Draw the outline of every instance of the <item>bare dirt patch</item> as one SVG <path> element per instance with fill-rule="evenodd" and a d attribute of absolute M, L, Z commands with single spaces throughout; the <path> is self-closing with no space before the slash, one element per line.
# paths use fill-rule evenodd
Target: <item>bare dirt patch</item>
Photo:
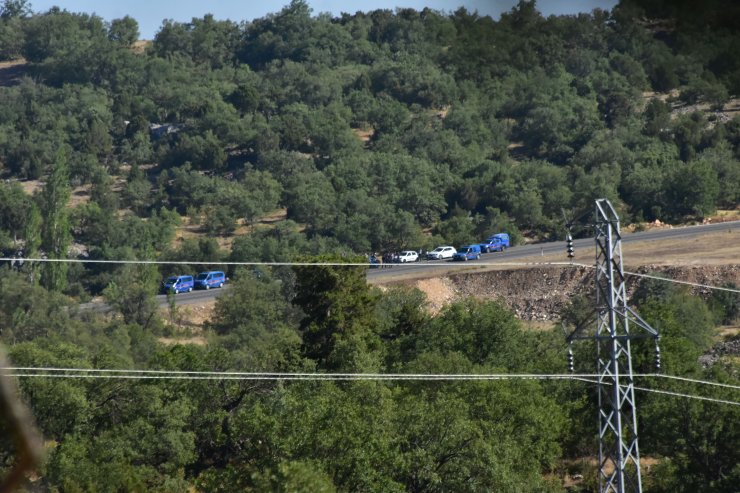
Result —
<path fill-rule="evenodd" d="M 265 215 L 259 219 L 259 222 L 265 224 L 270 224 L 282 221 L 287 219 L 287 208 L 283 208 L 274 211 Z"/>
<path fill-rule="evenodd" d="M 74 188 L 71 194 L 69 202 L 69 207 L 73 208 L 78 206 L 89 202 L 90 200 L 91 185 L 90 184 L 79 186 Z"/>
<path fill-rule="evenodd" d="M 152 43 L 152 41 L 148 40 L 139 40 L 135 42 L 134 42 L 131 48 L 132 51 L 137 54 L 144 54 L 146 50 Z"/>
<path fill-rule="evenodd" d="M 200 336 L 194 336 L 196 337 L 182 338 L 175 338 L 161 337 L 156 339 L 161 343 L 167 345 L 182 345 L 189 344 L 201 346 L 206 346 L 207 342 L 204 337 Z"/>
<path fill-rule="evenodd" d="M 259 228 L 272 228 L 278 223 L 287 219 L 287 209 L 279 209 L 269 213 L 250 224 L 243 219 L 238 219 L 236 228 L 232 233 L 224 235 L 212 234 L 207 232 L 203 227 L 203 222 L 207 220 L 205 217 L 192 218 L 188 216 L 181 216 L 181 225 L 176 230 L 172 246 L 177 247 L 183 240 L 207 237 L 215 239 L 221 249 L 227 250 L 231 250 L 234 240 L 240 236 L 247 234 Z"/>
<path fill-rule="evenodd" d="M 89 202 L 90 198 L 91 185 L 87 184 L 85 185 L 77 186 L 72 189 L 70 199 L 68 203 L 69 207 L 73 208 L 85 203 Z M 25 180 L 23 181 L 18 181 L 19 185 L 26 194 L 32 196 L 41 190 L 44 186 L 44 182 L 40 180 Z"/>
<path fill-rule="evenodd" d="M 160 308 L 159 312 L 162 319 L 168 322 L 172 333 L 169 337 L 163 337 L 157 338 L 160 342 L 167 345 L 186 344 L 191 344 L 203 346 L 208 343 L 204 327 L 206 322 L 212 319 L 215 305 L 215 300 L 210 300 L 196 304 L 182 305 L 176 305 L 174 311 L 168 307 L 164 308 Z"/>
<path fill-rule="evenodd" d="M 164 320 L 167 320 L 173 326 L 180 330 L 189 330 L 191 334 L 197 334 L 202 331 L 206 322 L 212 320 L 216 301 L 215 300 L 203 301 L 196 304 L 180 305 L 176 305 L 175 313 L 173 314 L 168 306 L 160 309 L 160 314 Z"/>
<path fill-rule="evenodd" d="M 622 249 L 624 265 L 631 268 L 645 265 L 682 266 L 698 266 L 703 265 L 712 266 L 736 263 L 740 258 L 740 229 L 734 228 L 728 228 L 727 232 L 718 232 L 681 240 L 668 240 L 650 241 L 625 244 Z M 593 262 L 589 257 L 588 261 Z"/>
<path fill-rule="evenodd" d="M 666 93 L 646 92 L 641 93 L 645 104 L 652 99 L 658 99 L 671 105 L 671 119 L 675 119 L 682 115 L 697 112 L 701 112 L 710 117 L 710 127 L 714 125 L 717 121 L 724 123 L 732 119 L 736 116 L 740 115 L 740 98 L 731 98 L 723 104 L 722 108 L 717 109 L 713 109 L 711 103 L 704 101 L 700 101 L 694 104 L 687 104 L 679 100 L 680 92 L 677 88 Z"/>
<path fill-rule="evenodd" d="M 29 195 L 33 195 L 43 187 L 43 183 L 39 180 L 26 180 L 24 181 L 20 181 L 18 182 L 25 193 Z"/>
<path fill-rule="evenodd" d="M 740 228 L 734 227 L 728 227 L 727 231 L 709 233 L 691 238 L 647 241 L 623 244 L 622 249 L 623 263 L 626 270 L 635 270 L 642 266 L 714 266 L 734 264 L 740 261 Z M 535 255 L 517 259 L 517 261 L 534 263 L 561 262 L 566 261 L 564 248 L 563 254 L 553 255 Z M 584 264 L 593 265 L 595 257 L 595 249 L 591 247 L 587 249 L 576 249 L 574 262 Z M 478 267 L 478 270 L 491 270 L 512 269 L 506 266 L 498 267 L 494 265 Z"/>
<path fill-rule="evenodd" d="M 411 285 L 420 290 L 426 294 L 429 304 L 428 308 L 432 313 L 436 313 L 452 300 L 456 297 L 456 295 L 454 287 L 448 278 L 432 278 L 428 279 L 420 279 Z"/>
<path fill-rule="evenodd" d="M 376 131 L 372 128 L 364 129 L 358 128 L 356 129 L 352 129 L 353 133 L 364 143 L 368 143 Z"/>

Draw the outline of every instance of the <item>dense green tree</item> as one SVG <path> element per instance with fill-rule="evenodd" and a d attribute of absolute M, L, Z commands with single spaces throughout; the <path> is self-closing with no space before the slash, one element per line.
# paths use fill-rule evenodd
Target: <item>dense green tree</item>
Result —
<path fill-rule="evenodd" d="M 645 134 L 652 136 L 658 136 L 667 131 L 670 121 L 670 107 L 664 102 L 657 98 L 653 98 L 648 103 L 645 109 L 643 116 L 645 120 Z"/>
<path fill-rule="evenodd" d="M 211 131 L 207 131 L 203 137 L 199 135 L 192 136 L 184 135 L 173 149 L 168 161 L 174 166 L 178 166 L 187 162 L 191 163 L 194 167 L 204 169 L 217 169 L 223 167 L 226 161 L 226 155 L 222 145 L 215 135 Z"/>
<path fill-rule="evenodd" d="M 135 323 L 141 326 L 146 327 L 155 322 L 157 303 L 154 297 L 159 286 L 160 278 L 156 269 L 149 265 L 125 265 L 116 275 L 104 291 L 105 300 L 120 313 L 126 323 Z"/>
<path fill-rule="evenodd" d="M 69 177 L 66 157 L 62 151 L 57 156 L 51 173 L 38 197 L 40 213 L 43 221 L 41 231 L 41 241 L 40 248 L 45 252 L 49 259 L 66 259 L 71 239 L 71 235 L 68 208 L 68 203 L 71 193 L 68 181 Z M 41 279 L 42 284 L 48 289 L 54 291 L 62 291 L 66 285 L 67 264 L 63 262 L 52 262 L 45 263 Z"/>
<path fill-rule="evenodd" d="M 668 191 L 670 206 L 674 215 L 678 216 L 691 214 L 701 218 L 715 211 L 717 201 L 720 191 L 720 185 L 716 171 L 707 160 L 695 160 L 675 169 L 674 173 L 670 178 L 670 185 Z"/>
<path fill-rule="evenodd" d="M 16 17 L 3 17 L 0 13 L 0 60 L 13 60 L 21 57 L 25 39 L 25 35 L 23 29 L 23 21 Z"/>
<path fill-rule="evenodd" d="M 67 327 L 71 326 L 68 312 L 63 309 L 65 303 L 62 296 L 56 293 L 50 294 L 40 287 L 29 281 L 25 271 L 16 272 L 3 269 L 0 284 L 2 288 L 2 297 L 0 297 L 0 337 L 3 342 L 10 344 L 46 337 L 55 334 L 64 332 Z"/>
<path fill-rule="evenodd" d="M 0 223 L 3 229 L 9 233 L 14 242 L 18 240 L 23 234 L 28 222 L 30 213 L 33 205 L 31 199 L 17 183 L 5 184 L 0 184 Z"/>
<path fill-rule="evenodd" d="M 28 17 L 32 12 L 30 3 L 26 0 L 4 0 L 2 6 L 0 6 L 0 18 L 5 19 Z"/>
<path fill-rule="evenodd" d="M 124 193 L 124 203 L 128 205 L 137 215 L 144 215 L 151 203 L 151 184 L 145 175 L 138 166 L 133 165 L 129 173 L 128 180 Z"/>
<path fill-rule="evenodd" d="M 130 16 L 124 16 L 123 18 L 115 19 L 111 22 L 108 31 L 108 38 L 126 47 L 131 47 L 138 39 L 139 35 L 138 22 Z"/>
<path fill-rule="evenodd" d="M 206 64 L 214 68 L 222 67 L 231 63 L 241 34 L 237 24 L 231 21 L 217 21 L 212 14 L 208 14 L 201 18 L 193 18 L 190 23 L 179 23 L 166 19 L 154 38 L 153 50 L 158 56 L 165 57 L 180 53 L 191 57 L 194 62 Z"/>
<path fill-rule="evenodd" d="M 317 361 L 320 366 L 325 368 L 364 371 L 376 369 L 379 362 L 377 358 L 379 340 L 375 329 L 372 315 L 377 296 L 366 284 L 364 270 L 353 267 L 332 267 L 296 266 L 296 295 L 293 302 L 306 313 L 300 325 L 304 349 L 306 356 Z M 323 256 L 327 261 L 332 260 L 342 262 L 341 258 Z"/>
<path fill-rule="evenodd" d="M 715 315 L 717 322 L 723 324 L 732 324 L 740 315 L 740 297 L 737 292 L 728 291 L 731 289 L 737 289 L 737 286 L 731 282 L 724 285 L 728 290 L 714 290 L 708 302 L 710 307 Z"/>
<path fill-rule="evenodd" d="M 457 209 L 451 217 L 439 223 L 435 229 L 435 233 L 441 236 L 450 244 L 458 246 L 466 245 L 476 240 L 474 235 L 475 225 L 473 221 L 473 217 L 463 214 L 461 210 Z"/>
<path fill-rule="evenodd" d="M 716 172 L 719 189 L 718 193 L 715 197 L 710 191 L 704 192 L 709 195 L 703 200 L 711 201 L 715 204 L 729 208 L 740 202 L 740 162 L 732 156 L 730 149 L 723 143 L 711 148 L 704 150 L 697 158 L 698 162 L 707 165 Z M 697 186 L 702 187 L 712 187 L 711 178 L 706 178 Z"/>

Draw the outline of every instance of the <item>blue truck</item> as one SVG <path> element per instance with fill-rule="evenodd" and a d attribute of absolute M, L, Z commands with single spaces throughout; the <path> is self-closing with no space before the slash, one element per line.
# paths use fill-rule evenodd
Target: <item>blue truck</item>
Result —
<path fill-rule="evenodd" d="M 472 245 L 468 245 L 460 247 L 457 251 L 452 257 L 453 261 L 460 261 L 475 260 L 480 258 L 481 253 L 481 249 L 479 245 L 476 244 Z"/>
<path fill-rule="evenodd" d="M 483 242 L 479 244 L 481 251 L 485 253 L 498 251 L 503 252 L 505 249 L 510 247 L 510 236 L 506 233 L 499 233 L 489 237 Z"/>

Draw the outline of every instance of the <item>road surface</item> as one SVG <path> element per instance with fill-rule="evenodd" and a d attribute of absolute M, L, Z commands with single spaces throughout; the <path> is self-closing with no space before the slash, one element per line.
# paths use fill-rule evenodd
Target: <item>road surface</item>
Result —
<path fill-rule="evenodd" d="M 503 253 L 497 252 L 482 254 L 480 261 L 462 262 L 436 261 L 422 261 L 411 264 L 393 264 L 391 268 L 368 269 L 368 280 L 376 282 L 396 276 L 400 277 L 412 272 L 419 277 L 426 277 L 435 272 L 443 272 L 463 267 L 468 268 L 494 263 L 516 262 L 521 259 L 544 255 L 562 254 L 563 261 L 567 261 L 565 241 L 557 241 L 512 247 Z M 643 231 L 635 233 L 622 233 L 622 242 L 626 244 L 631 243 L 672 239 L 677 240 L 715 232 L 730 230 L 740 227 L 740 221 Z M 177 305 L 184 305 L 208 302 L 228 290 L 228 284 L 222 288 L 184 293 L 176 295 Z M 586 259 L 587 264 L 593 261 L 594 238 L 574 239 L 577 259 Z M 110 311 L 108 306 L 100 302 L 81 304 L 80 309 L 102 312 Z M 156 297 L 160 307 L 167 307 L 168 303 L 165 294 Z M 588 251 L 588 256 L 584 255 L 584 251 Z"/>

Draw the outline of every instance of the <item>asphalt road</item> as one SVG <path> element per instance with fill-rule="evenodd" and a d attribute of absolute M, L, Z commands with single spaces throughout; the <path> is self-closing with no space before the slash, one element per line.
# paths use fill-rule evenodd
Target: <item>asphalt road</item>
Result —
<path fill-rule="evenodd" d="M 426 271 L 433 269 L 444 270 L 462 267 L 471 267 L 475 265 L 514 262 L 527 258 L 541 255 L 546 256 L 562 254 L 562 261 L 567 262 L 566 243 L 562 241 L 533 244 L 513 247 L 503 252 L 495 252 L 482 255 L 480 261 L 463 262 L 435 261 L 424 261 L 414 264 L 394 264 L 392 268 L 375 269 L 369 270 L 368 279 L 378 280 L 384 277 L 389 277 L 411 269 Z M 715 232 L 731 230 L 740 227 L 740 221 L 643 231 L 636 233 L 622 233 L 622 244 L 672 239 L 677 240 Z M 592 263 L 595 255 L 595 238 L 574 239 L 575 262 Z"/>
<path fill-rule="evenodd" d="M 558 241 L 513 247 L 503 252 L 495 252 L 482 255 L 480 260 L 467 262 L 433 261 L 422 261 L 410 264 L 394 264 L 389 268 L 368 269 L 368 280 L 376 281 L 413 272 L 418 275 L 425 275 L 435 271 L 474 267 L 478 265 L 515 262 L 523 258 L 544 255 L 562 254 L 562 261 L 567 261 L 565 241 Z M 635 233 L 623 233 L 622 238 L 623 243 L 631 243 L 672 239 L 677 240 L 714 232 L 730 230 L 740 227 L 740 221 L 653 230 Z M 195 304 L 210 301 L 228 289 L 228 284 L 222 288 L 184 293 L 176 295 L 177 305 Z M 593 237 L 573 240 L 576 254 L 576 261 L 592 262 L 595 250 Z M 108 311 L 109 307 L 102 302 L 79 305 L 81 309 L 102 312 Z M 157 295 L 157 300 L 160 307 L 168 306 L 166 295 Z"/>

